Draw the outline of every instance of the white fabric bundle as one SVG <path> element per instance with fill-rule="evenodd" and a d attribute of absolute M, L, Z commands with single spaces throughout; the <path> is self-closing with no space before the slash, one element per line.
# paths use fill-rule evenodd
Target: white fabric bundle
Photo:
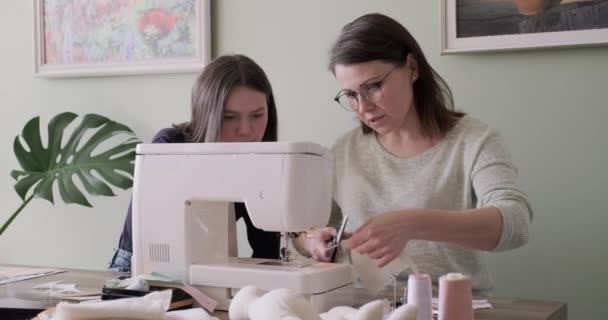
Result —
<path fill-rule="evenodd" d="M 290 290 L 286 289 L 279 289 L 271 291 L 265 294 L 253 286 L 248 286 L 239 290 L 233 299 L 229 307 L 229 318 L 232 320 L 241 320 L 258 319 L 271 320 L 275 319 L 280 320 L 296 319 L 311 320 L 321 320 L 314 308 L 306 299 Z"/>
<path fill-rule="evenodd" d="M 252 303 L 263 295 L 262 291 L 258 290 L 258 288 L 254 286 L 248 286 L 241 288 L 233 298 L 230 304 L 229 309 L 229 319 L 234 320 L 249 320 L 249 308 Z"/>
<path fill-rule="evenodd" d="M 335 307 L 328 312 L 320 315 L 322 320 L 380 320 L 384 319 L 389 320 L 416 320 L 417 314 L 417 306 L 408 304 L 403 305 L 389 313 L 388 318 L 384 318 L 389 306 L 387 300 L 375 300 L 364 305 L 357 309 L 349 307 Z"/>
<path fill-rule="evenodd" d="M 299 295 L 288 289 L 277 289 L 269 292 L 251 303 L 248 312 L 250 320 L 285 320 L 289 319 L 316 320 L 321 320 L 313 305 L 307 300 L 303 296 Z"/>
<path fill-rule="evenodd" d="M 153 292 L 143 297 L 137 298 L 129 298 L 89 303 L 72 303 L 60 302 L 57 306 L 52 320 L 76 320 L 109 319 L 135 319 L 158 320 L 164 320 L 171 301 L 172 294 L 171 290 Z"/>
<path fill-rule="evenodd" d="M 412 304 L 406 304 L 394 310 L 386 320 L 416 320 L 417 318 L 417 306 Z"/>
<path fill-rule="evenodd" d="M 382 320 L 388 309 L 388 302 L 385 300 L 376 300 L 368 303 L 358 309 L 345 306 L 335 307 L 328 312 L 318 315 L 315 310 L 314 306 L 302 296 L 297 294 L 290 290 L 286 289 L 277 289 L 264 294 L 254 286 L 248 286 L 243 288 L 235 295 L 229 308 L 229 316 L 231 320 L 271 320 L 275 319 L 280 320 Z M 417 308 L 413 305 L 403 305 L 390 313 L 387 320 L 416 320 Z"/>
<path fill-rule="evenodd" d="M 358 309 L 354 308 L 341 306 L 342 307 L 336 307 L 327 312 L 320 315 L 323 320 L 382 320 L 386 309 L 388 308 L 388 304 L 386 300 L 376 300 L 366 304 L 362 306 Z"/>
<path fill-rule="evenodd" d="M 167 312 L 166 315 L 165 320 L 219 320 L 218 318 L 212 317 L 207 313 L 207 311 L 201 308 L 192 308 L 190 309 L 175 311 Z"/>

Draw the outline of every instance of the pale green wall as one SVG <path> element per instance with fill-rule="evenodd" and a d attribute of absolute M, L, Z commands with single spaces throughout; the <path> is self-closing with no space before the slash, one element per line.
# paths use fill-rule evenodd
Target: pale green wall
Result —
<path fill-rule="evenodd" d="M 38 79 L 33 77 L 33 14 L 32 1 L 12 0 L 6 9 L 0 11 L 0 37 L 3 41 L 0 63 L 0 101 L 1 107 L 0 148 L 4 155 L 0 161 L 0 200 L 1 206 L 0 219 L 3 223 L 19 205 L 21 201 L 13 189 L 14 182 L 9 175 L 10 170 L 19 168 L 12 150 L 13 140 L 28 120 L 39 114 L 44 125 L 56 114 L 65 111 L 72 111 L 82 114 L 96 112 L 128 125 L 144 140 L 149 140 L 156 129 L 168 125 L 174 121 L 181 121 L 188 118 L 190 88 L 195 78 L 196 74 L 94 78 L 52 79 Z M 62 266 L 96 269 L 104 268 L 118 237 L 129 199 L 129 193 L 119 190 L 119 197 L 91 199 L 94 209 L 60 203 L 54 207 L 46 201 L 36 199 L 30 203 L 0 239 L 0 262 Z"/>
<path fill-rule="evenodd" d="M 608 236 L 603 227 L 606 223 L 608 187 L 608 144 L 604 127 L 608 112 L 605 96 L 608 70 L 608 47 L 542 50 L 505 53 L 439 56 L 440 1 L 416 0 L 336 1 L 224 0 L 213 2 L 214 54 L 246 53 L 261 64 L 271 79 L 279 105 L 280 137 L 285 140 L 310 140 L 329 145 L 341 132 L 357 124 L 351 115 L 337 108 L 331 100 L 338 88 L 326 70 L 327 52 L 341 25 L 368 11 L 386 13 L 402 22 L 418 39 L 429 60 L 451 85 L 458 107 L 484 120 L 501 131 L 507 140 L 520 171 L 521 185 L 528 191 L 535 210 L 530 243 L 521 250 L 488 256 L 496 281 L 496 295 L 568 301 L 571 319 L 601 318 L 608 300 L 605 290 L 608 283 L 599 273 L 608 270 Z M 187 118 L 188 93 L 195 75 L 177 75 L 61 80 L 32 79 L 31 2 L 12 0 L 11 9 L 0 12 L 0 36 L 5 44 L 2 48 L 0 97 L 3 105 L 0 150 L 5 150 L 0 167 L 5 176 L 0 192 L 4 213 L 0 213 L 1 222 L 20 204 L 8 173 L 17 166 L 12 153 L 12 140 L 29 118 L 39 114 L 46 121 L 59 111 L 99 112 L 130 125 L 144 139 L 149 139 L 156 128 Z M 102 269 L 119 234 L 129 193 L 122 192 L 118 198 L 93 199 L 94 209 L 62 205 L 53 206 L 41 201 L 33 202 L 0 240 L 0 262 L 49 265 Z"/>

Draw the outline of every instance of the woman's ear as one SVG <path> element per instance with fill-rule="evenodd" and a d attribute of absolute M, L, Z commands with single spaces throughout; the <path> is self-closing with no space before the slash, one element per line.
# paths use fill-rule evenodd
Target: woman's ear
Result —
<path fill-rule="evenodd" d="M 419 75 L 418 68 L 418 64 L 416 59 L 413 55 L 412 53 L 409 53 L 406 58 L 406 66 L 410 72 L 411 76 L 411 79 L 412 83 L 416 81 L 418 79 Z"/>

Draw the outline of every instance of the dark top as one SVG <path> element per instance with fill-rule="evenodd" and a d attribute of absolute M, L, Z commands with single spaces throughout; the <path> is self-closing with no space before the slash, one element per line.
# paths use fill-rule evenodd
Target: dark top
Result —
<path fill-rule="evenodd" d="M 279 255 L 279 250 L 280 240 L 278 232 L 267 232 L 257 228 L 253 224 L 243 203 L 235 203 L 235 210 L 236 220 L 244 218 L 247 230 L 247 237 L 250 245 L 253 251 L 252 258 L 261 258 L 278 259 Z M 119 242 L 119 249 L 132 253 L 132 204 L 130 203 L 128 209 L 126 218 L 121 236 Z M 159 131 L 154 137 L 152 143 L 184 143 L 185 139 L 184 135 L 174 128 L 166 128 Z"/>

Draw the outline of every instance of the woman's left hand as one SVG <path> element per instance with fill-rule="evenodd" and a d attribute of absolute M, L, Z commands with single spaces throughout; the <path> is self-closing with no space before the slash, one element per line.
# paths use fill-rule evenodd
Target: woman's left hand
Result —
<path fill-rule="evenodd" d="M 352 250 L 361 254 L 366 254 L 371 258 L 375 260 L 378 267 L 382 267 L 398 257 L 406 245 L 408 241 L 413 239 L 411 232 L 408 231 L 408 224 L 409 216 L 407 212 L 401 211 L 391 211 L 371 218 L 364 224 L 356 230 L 352 236 L 347 242 L 347 246 Z"/>

